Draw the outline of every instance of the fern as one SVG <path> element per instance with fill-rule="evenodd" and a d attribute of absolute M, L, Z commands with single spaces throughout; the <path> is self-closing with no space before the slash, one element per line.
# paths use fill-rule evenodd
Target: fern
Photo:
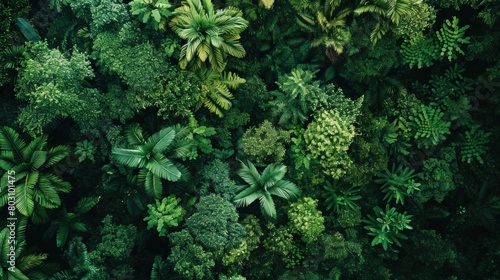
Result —
<path fill-rule="evenodd" d="M 409 118 L 409 123 L 410 127 L 414 133 L 414 139 L 420 139 L 418 144 L 419 146 L 424 145 L 426 149 L 437 144 L 446 139 L 445 134 L 450 134 L 449 128 L 451 123 L 442 119 L 444 114 L 440 109 L 434 108 L 430 106 L 421 105 L 420 107 L 412 109 L 412 114 Z"/>
<path fill-rule="evenodd" d="M 433 61 L 439 58 L 439 46 L 432 37 L 425 37 L 421 32 L 410 39 L 405 41 L 401 46 L 402 60 L 404 64 L 409 64 L 409 67 L 412 68 L 416 65 L 419 69 L 424 67 L 428 67 L 433 65 Z"/>
<path fill-rule="evenodd" d="M 461 47 L 462 45 L 470 43 L 470 37 L 465 37 L 465 32 L 469 27 L 469 25 L 464 25 L 466 26 L 460 28 L 458 25 L 459 20 L 454 15 L 451 23 L 450 20 L 446 20 L 441 29 L 436 32 L 436 36 L 441 44 L 440 56 L 442 57 L 446 56 L 450 62 L 451 61 L 457 58 L 457 52 L 463 55 L 465 54 Z"/>
<path fill-rule="evenodd" d="M 474 160 L 484 165 L 484 157 L 487 152 L 487 145 L 489 142 L 490 132 L 486 133 L 478 128 L 478 126 L 474 126 L 470 131 L 466 131 L 465 134 L 460 137 L 460 141 L 456 145 L 460 147 L 461 158 L 462 162 L 472 163 Z"/>

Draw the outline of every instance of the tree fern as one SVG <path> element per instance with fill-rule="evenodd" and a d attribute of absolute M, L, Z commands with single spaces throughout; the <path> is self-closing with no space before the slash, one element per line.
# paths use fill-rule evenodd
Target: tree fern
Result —
<path fill-rule="evenodd" d="M 230 7 L 225 9 L 215 10 L 211 0 L 188 0 L 181 2 L 184 4 L 173 11 L 174 18 L 169 23 L 173 31 L 183 39 L 187 41 L 181 48 L 180 59 L 180 64 L 181 68 L 202 68 L 206 63 L 212 69 L 218 72 L 222 72 L 227 64 L 226 60 L 228 55 L 240 58 L 245 55 L 245 50 L 239 41 L 240 33 L 247 28 L 248 22 L 242 18 L 242 14 L 240 10 Z"/>
<path fill-rule="evenodd" d="M 477 126 L 475 126 L 469 131 L 467 131 L 461 136 L 459 141 L 456 145 L 460 148 L 460 153 L 462 162 L 466 162 L 470 164 L 475 161 L 479 162 L 480 164 L 484 164 L 484 158 L 488 150 L 487 146 L 489 142 L 489 137 L 491 136 L 491 132 L 486 133 Z"/>
<path fill-rule="evenodd" d="M 458 26 L 459 19 L 453 15 L 452 21 L 446 20 L 441 29 L 435 33 L 441 45 L 441 49 L 440 56 L 446 56 L 450 62 L 451 61 L 457 58 L 457 52 L 463 55 L 465 54 L 461 47 L 462 45 L 466 45 L 470 43 L 470 37 L 465 37 L 465 31 L 469 28 L 469 24 L 462 27 Z"/>
<path fill-rule="evenodd" d="M 433 65 L 433 61 L 439 58 L 439 46 L 436 42 L 432 37 L 425 37 L 421 32 L 419 34 L 413 37 L 409 40 L 405 40 L 401 46 L 402 60 L 404 64 L 409 64 L 409 67 L 412 68 L 416 65 L 419 69 L 424 67 L 428 67 Z"/>
<path fill-rule="evenodd" d="M 450 122 L 443 120 L 444 113 L 440 110 L 436 108 L 429 106 L 421 105 L 420 107 L 412 109 L 412 114 L 409 118 L 409 123 L 412 130 L 414 134 L 414 138 L 419 141 L 419 146 L 423 145 L 427 149 L 438 144 L 442 141 L 446 139 L 446 134 L 450 134 L 449 127 L 450 129 L 451 124 Z"/>

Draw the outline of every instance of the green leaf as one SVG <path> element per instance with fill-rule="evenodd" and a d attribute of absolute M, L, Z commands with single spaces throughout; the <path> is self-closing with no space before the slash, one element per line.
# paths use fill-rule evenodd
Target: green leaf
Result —
<path fill-rule="evenodd" d="M 19 27 L 21 31 L 28 41 L 32 42 L 36 42 L 41 40 L 40 36 L 38 34 L 33 28 L 25 19 L 21 18 L 17 18 L 17 24 Z"/>

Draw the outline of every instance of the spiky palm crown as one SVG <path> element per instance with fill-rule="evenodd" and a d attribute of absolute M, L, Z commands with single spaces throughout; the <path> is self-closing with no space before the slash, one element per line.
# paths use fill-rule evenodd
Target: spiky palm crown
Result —
<path fill-rule="evenodd" d="M 228 55 L 240 58 L 245 55 L 245 50 L 239 41 L 240 35 L 248 26 L 248 21 L 242 18 L 242 14 L 240 10 L 232 7 L 215 11 L 214 7 L 210 0 L 187 0 L 183 2 L 183 6 L 179 7 L 173 12 L 174 18 L 170 21 L 170 25 L 173 31 L 177 33 L 181 38 L 188 41 L 181 47 L 180 62 L 181 68 L 201 68 L 207 61 L 211 68 L 219 72 L 223 71 L 226 65 L 226 59 Z"/>
<path fill-rule="evenodd" d="M 179 180 L 182 176 L 186 177 L 188 173 L 187 169 L 179 163 L 174 162 L 171 158 L 177 158 L 187 156 L 193 143 L 185 138 L 189 132 L 179 126 L 175 127 L 167 127 L 146 138 L 138 124 L 132 124 L 125 132 L 130 148 L 120 148 L 114 147 L 112 150 L 112 158 L 119 164 L 134 168 L 139 168 L 138 183 L 143 184 L 148 195 L 158 198 L 162 197 L 162 179 L 175 182 Z"/>
<path fill-rule="evenodd" d="M 242 161 L 242 167 L 237 173 L 245 182 L 247 184 L 236 186 L 237 194 L 233 200 L 238 207 L 247 206 L 249 205 L 258 199 L 260 203 L 261 212 L 267 220 L 275 220 L 277 216 L 274 200 L 273 200 L 272 196 L 280 197 L 289 200 L 293 198 L 297 198 L 302 191 L 293 183 L 283 179 L 287 170 L 286 166 L 280 163 L 276 164 L 269 164 L 261 174 L 251 162 L 243 163 Z"/>
<path fill-rule="evenodd" d="M 15 185 L 16 198 L 15 199 L 16 209 L 23 215 L 27 217 L 33 217 L 35 222 L 41 222 L 46 215 L 44 208 L 58 208 L 61 204 L 61 200 L 58 193 L 68 193 L 71 189 L 71 185 L 52 173 L 49 169 L 68 155 L 70 150 L 65 146 L 57 146 L 47 150 L 46 147 L 48 138 L 45 134 L 34 139 L 27 145 L 17 132 L 9 127 L 0 127 L 0 168 L 6 172 L 1 176 L 0 197 L 0 206 L 6 205 L 9 199 L 8 185 Z"/>

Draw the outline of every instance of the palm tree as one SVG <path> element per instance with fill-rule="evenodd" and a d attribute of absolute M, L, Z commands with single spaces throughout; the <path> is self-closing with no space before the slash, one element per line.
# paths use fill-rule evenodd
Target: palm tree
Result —
<path fill-rule="evenodd" d="M 283 179 L 287 169 L 285 165 L 278 163 L 268 165 L 262 173 L 259 173 L 253 164 L 249 160 L 246 164 L 242 162 L 242 167 L 237 173 L 247 184 L 237 186 L 236 195 L 233 200 L 237 207 L 246 206 L 259 199 L 261 211 L 265 218 L 269 220 L 274 220 L 277 215 L 275 206 L 272 195 L 284 198 L 288 200 L 292 198 L 296 198 L 301 194 L 301 190 L 293 183 Z"/>
<path fill-rule="evenodd" d="M 27 220 L 25 217 L 17 218 L 15 233 L 15 243 L 11 242 L 10 228 L 6 227 L 0 232 L 0 258 L 1 262 L 0 267 L 0 279 L 14 279 L 18 280 L 39 279 L 47 279 L 49 271 L 43 271 L 44 264 L 43 263 L 48 256 L 48 254 L 31 253 L 27 255 L 25 248 L 26 244 L 25 237 L 25 232 L 27 224 Z M 15 254 L 15 265 L 14 269 L 10 269 L 11 267 L 9 254 Z M 13 244 L 15 244 L 15 249 L 12 251 Z"/>
<path fill-rule="evenodd" d="M 368 12 L 373 14 L 377 22 L 370 36 L 371 41 L 375 43 L 386 33 L 390 30 L 391 24 L 398 25 L 403 17 L 413 16 L 415 7 L 422 4 L 422 0 L 361 0 L 360 4 L 354 11 L 355 15 L 359 15 Z"/>
<path fill-rule="evenodd" d="M 23 215 L 27 217 L 32 216 L 34 222 L 40 222 L 46 215 L 44 208 L 58 208 L 61 204 L 61 200 L 58 193 L 67 193 L 72 189 L 71 185 L 52 173 L 49 169 L 56 163 L 62 160 L 70 153 L 66 146 L 57 146 L 46 150 L 47 140 L 47 135 L 42 135 L 32 140 L 28 145 L 22 140 L 17 132 L 9 127 L 0 127 L 0 168 L 6 171 L 1 178 L 0 195 L 0 206 L 7 204 L 9 200 L 9 190 L 15 189 L 15 205 L 17 210 Z"/>
<path fill-rule="evenodd" d="M 337 56 L 343 53 L 344 47 L 351 41 L 351 35 L 346 25 L 346 18 L 352 13 L 352 9 L 348 7 L 340 8 L 342 1 L 337 0 L 335 1 L 325 1 L 319 10 L 317 10 L 315 16 L 309 14 L 299 13 L 299 17 L 298 24 L 310 33 L 314 34 L 315 38 L 310 45 L 314 47 L 324 45 L 326 49 L 326 56 L 333 62 L 337 61 Z"/>
<path fill-rule="evenodd" d="M 177 33 L 181 38 L 188 41 L 182 46 L 180 56 L 180 65 L 183 70 L 189 65 L 192 68 L 201 68 L 205 63 L 208 57 L 208 62 L 215 71 L 222 72 L 226 65 L 226 59 L 228 55 L 240 58 L 245 55 L 245 50 L 238 40 L 242 31 L 246 29 L 249 22 L 242 18 L 242 14 L 240 10 L 231 7 L 215 11 L 213 5 L 210 0 L 187 0 L 183 2 L 183 6 L 179 7 L 173 12 L 174 18 L 170 21 L 170 25 L 173 31 Z"/>
<path fill-rule="evenodd" d="M 179 180 L 183 176 L 188 176 L 187 168 L 173 161 L 166 156 L 167 152 L 169 157 L 174 158 L 185 157 L 189 152 L 193 142 L 185 138 L 189 132 L 185 129 L 178 127 L 169 127 L 162 129 L 145 140 L 141 129 L 138 124 L 132 124 L 125 132 L 127 140 L 131 148 L 112 148 L 112 158 L 118 163 L 130 167 L 140 169 L 137 179 L 140 184 L 144 184 L 147 194 L 162 199 L 162 178 L 174 182 Z"/>

